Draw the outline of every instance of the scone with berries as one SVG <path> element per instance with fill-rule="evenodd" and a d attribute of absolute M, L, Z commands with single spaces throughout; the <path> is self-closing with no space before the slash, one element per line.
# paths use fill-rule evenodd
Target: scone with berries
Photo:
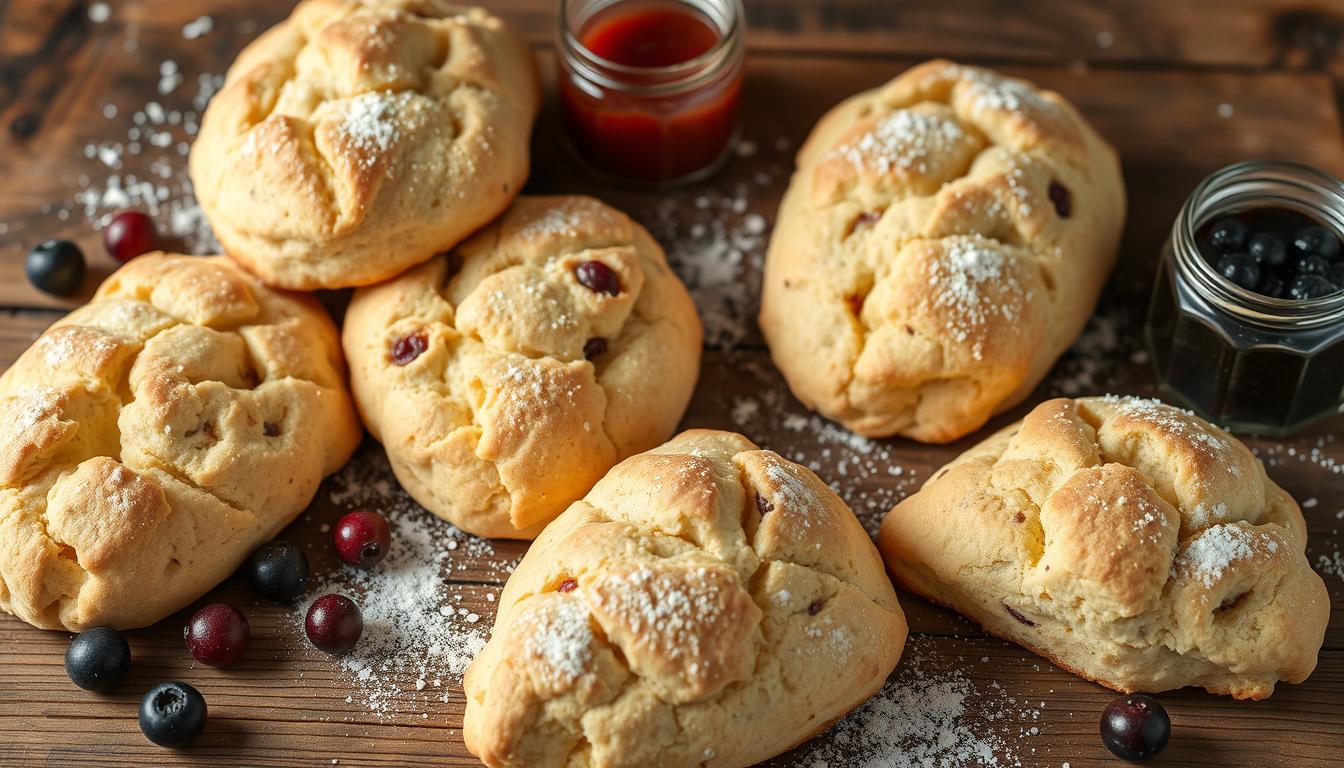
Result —
<path fill-rule="evenodd" d="M 384 444 L 397 478 L 411 495 L 433 513 L 476 535 L 530 539 L 621 459 L 660 444 L 672 434 L 689 401 L 698 374 L 702 333 L 692 300 L 648 233 L 624 214 L 590 197 L 522 197 L 503 217 L 459 247 L 387 283 L 357 291 L 346 315 L 343 335 L 356 401 L 371 433 Z"/>
<path fill-rule="evenodd" d="M 1159 691 L 1193 685 L 1238 698 L 1266 699 L 1279 681 L 1302 682 L 1314 669 L 1330 614 L 1328 591 L 1305 557 L 1306 525 L 1295 500 L 1268 478 L 1261 462 L 1237 439 L 1189 413 L 1151 400 L 1108 397 L 1051 400 L 945 466 L 917 493 L 895 506 L 882 523 L 878 546 L 900 586 L 963 613 L 992 632 L 1043 655 L 1061 667 L 1120 691 Z"/>
<path fill-rule="evenodd" d="M 123 629 L 149 625 L 186 606 L 231 574 L 256 547 L 273 537 L 309 504 L 324 476 L 338 469 L 350 456 L 363 434 L 347 390 L 337 331 L 320 305 L 310 298 L 271 291 L 229 259 L 155 254 L 138 257 L 106 279 L 90 303 L 54 323 L 0 378 L 0 608 L 39 628 L 78 630 L 101 625 Z"/>
<path fill-rule="evenodd" d="M 1117 155 L 1060 95 L 988 70 L 936 60 L 913 68 L 885 85 L 846 100 L 823 117 L 800 150 L 797 168 L 780 207 L 765 266 L 760 323 L 775 361 L 799 400 L 866 437 L 901 435 L 925 442 L 947 442 L 980 428 L 992 415 L 1024 399 L 1083 328 L 1112 266 L 1124 218 L 1125 198 Z"/>
<path fill-rule="evenodd" d="M 735 767 L 754 765 L 811 738 L 879 690 L 903 651 L 907 625 L 876 549 L 851 511 L 815 474 L 733 433 L 694 429 L 653 450 L 623 461 L 543 532 L 512 574 L 501 595 L 492 638 L 467 671 L 464 737 L 468 748 L 490 768 L 582 768 L 586 766 Z"/>

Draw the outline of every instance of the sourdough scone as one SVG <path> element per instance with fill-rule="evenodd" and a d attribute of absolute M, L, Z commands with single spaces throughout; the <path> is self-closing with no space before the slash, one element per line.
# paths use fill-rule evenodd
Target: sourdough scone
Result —
<path fill-rule="evenodd" d="M 204 212 L 226 251 L 273 286 L 304 290 L 365 285 L 384 280 L 453 246 L 504 210 L 523 185 L 529 168 L 529 136 L 539 104 L 539 84 L 527 43 L 500 19 L 479 8 L 462 7 L 439 0 L 303 0 L 288 19 L 262 35 L 240 54 L 205 114 L 190 157 L 191 179 Z"/>
<path fill-rule="evenodd" d="M 151 254 L 136 259 L 106 279 L 91 302 L 53 324 L 0 378 L 0 608 L 37 627 L 78 631 L 97 624 L 129 629 L 150 624 L 190 603 L 232 573 L 257 546 L 271 538 L 309 504 L 322 478 L 345 463 L 363 434 L 345 385 L 337 331 L 322 308 L 310 299 L 273 292 L 226 258 Z"/>
<path fill-rule="evenodd" d="M 905 619 L 872 542 L 847 506 L 812 472 L 729 432 L 692 430 L 653 450 L 625 460 L 543 531 L 502 591 L 492 639 L 466 672 L 465 742 L 488 767 L 566 768 L 636 766 L 749 766 L 815 736 L 879 689 L 901 656 L 907 631 Z"/>
<path fill-rule="evenodd" d="M 996 635 L 1020 643 L 1066 669 L 1122 692 L 1159 691 L 1192 685 L 1239 698 L 1261 699 L 1270 696 L 1277 681 L 1301 682 L 1313 671 L 1329 617 L 1328 591 L 1305 558 L 1306 526 L 1295 500 L 1267 477 L 1263 466 L 1241 442 L 1199 418 L 1153 400 L 1107 397 L 1051 400 L 945 466 L 917 493 L 896 506 L 883 522 L 878 543 L 888 567 L 903 587 L 965 614 Z"/>
<path fill-rule="evenodd" d="M 902 435 L 926 442 L 947 442 L 981 427 L 991 415 L 1025 398 L 1082 329 L 1112 266 L 1126 208 L 1117 155 L 1060 95 L 981 69 L 935 60 L 912 69 L 886 85 L 850 98 L 823 117 L 799 152 L 797 168 L 780 208 L 766 263 L 760 321 L 774 359 L 796 395 L 809 406 L 865 436 Z"/>
<path fill-rule="evenodd" d="M 620 459 L 658 445 L 671 435 L 687 405 L 698 374 L 702 333 L 692 300 L 647 232 L 625 215 L 590 197 L 522 197 L 502 218 L 456 249 L 387 283 L 355 292 L 342 330 L 356 401 L 371 433 L 384 444 L 397 477 L 408 492 L 430 511 L 463 529 L 481 536 L 528 538 L 586 492 Z"/>

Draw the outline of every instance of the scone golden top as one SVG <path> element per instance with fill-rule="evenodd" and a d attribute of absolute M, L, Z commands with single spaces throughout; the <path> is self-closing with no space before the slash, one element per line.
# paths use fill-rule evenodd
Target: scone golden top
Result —
<path fill-rule="evenodd" d="M 343 465 L 363 435 L 346 388 L 336 329 L 315 301 L 270 291 L 228 259 L 155 254 L 139 257 L 106 279 L 91 302 L 56 322 L 0 378 L 0 607 L 37 627 L 78 630 L 97 625 L 130 628 L 150 624 L 191 602 L 230 574 L 255 547 L 272 537 L 308 505 L 322 477 Z"/>
<path fill-rule="evenodd" d="M 1296 502 L 1268 478 L 1260 461 L 1238 440 L 1197 417 L 1153 400 L 1109 397 L 1046 401 L 1020 422 L 987 439 L 936 473 L 921 491 L 896 506 L 883 521 L 878 543 L 889 568 L 904 587 L 972 617 L 993 633 L 1022 644 L 1069 670 L 1121 691 L 1158 691 L 1190 685 L 1239 698 L 1267 698 L 1278 681 L 1302 682 L 1313 670 L 1329 616 L 1327 589 L 1305 559 L 1306 526 Z"/>
<path fill-rule="evenodd" d="M 684 411 L 698 375 L 702 333 L 692 300 L 647 232 L 623 214 L 590 197 L 521 197 L 502 218 L 453 251 L 388 282 L 355 293 L 342 331 L 356 400 L 371 433 L 385 445 L 395 474 L 408 492 L 431 512 L 476 535 L 528 538 L 582 495 L 617 461 L 668 439 Z"/>
<path fill-rule="evenodd" d="M 846 505 L 813 473 L 732 433 L 693 429 L 654 450 L 625 460 L 543 531 L 504 587 L 491 640 L 466 672 L 465 744 L 489 767 L 580 768 L 587 766 L 749 766 L 814 736 L 878 690 L 900 658 L 908 627 L 872 542 Z"/>
<path fill-rule="evenodd" d="M 1116 154 L 1060 95 L 985 70 L 936 60 L 914 68 L 884 86 L 850 98 L 823 117 L 798 153 L 798 166 L 780 208 L 766 263 L 760 321 L 775 361 L 799 399 L 864 436 L 902 435 L 928 442 L 947 442 L 981 427 L 992 414 L 1025 398 L 1083 327 L 1113 263 L 1124 215 L 1124 192 Z"/>
<path fill-rule="evenodd" d="M 454 245 L 504 210 L 520 189 L 529 170 L 529 133 L 539 105 L 539 86 L 529 48 L 511 28 L 488 12 L 435 0 L 303 0 L 288 19 L 249 44 L 230 68 L 223 88 L 211 101 L 189 159 L 192 181 L 205 214 L 227 252 L 272 285 L 301 290 L 366 285 L 386 279 Z"/>

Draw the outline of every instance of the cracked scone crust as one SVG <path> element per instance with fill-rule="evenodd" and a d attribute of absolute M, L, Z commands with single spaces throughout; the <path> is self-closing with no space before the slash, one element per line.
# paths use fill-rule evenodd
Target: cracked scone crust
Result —
<path fill-rule="evenodd" d="M 898 662 L 908 630 L 876 549 L 847 506 L 813 473 L 732 433 L 692 429 L 657 449 L 625 460 L 543 532 L 512 574 L 501 595 L 492 639 L 466 672 L 465 742 L 486 765 L 570 768 L 631 766 L 748 766 L 787 750 L 821 731 L 877 691 Z"/>
<path fill-rule="evenodd" d="M 106 279 L 91 302 L 53 324 L 0 378 L 0 607 L 37 627 L 77 631 L 100 624 L 126 629 L 150 624 L 190 603 L 232 573 L 256 546 L 270 539 L 308 505 L 322 478 L 342 466 L 363 434 L 347 391 L 336 329 L 319 305 L 309 299 L 274 293 L 226 258 L 155 254 L 139 257 Z"/>
<path fill-rule="evenodd" d="M 688 403 L 698 375 L 703 334 L 691 298 L 648 233 L 623 214 L 588 196 L 521 197 L 501 219 L 454 250 L 385 284 L 358 290 L 347 313 L 343 333 L 356 401 L 372 434 L 384 444 L 399 482 L 425 508 L 465 530 L 483 536 L 531 538 L 550 520 L 579 498 L 619 460 L 657 445 L 671 436 Z M 606 266 L 619 282 L 616 295 L 584 286 L 575 270 L 589 261 Z"/>
<path fill-rule="evenodd" d="M 1189 685 L 1240 698 L 1268 698 L 1278 681 L 1302 682 L 1314 668 L 1329 616 L 1327 589 L 1305 559 L 1306 526 L 1296 502 L 1268 478 L 1260 461 L 1238 440 L 1195 416 L 1152 400 L 1110 397 L 1047 400 L 1020 422 L 992 436 L 936 473 L 921 491 L 897 505 L 883 521 L 878 547 L 901 586 L 971 617 L 992 633 L 1024 645 L 1070 671 L 1120 691 L 1160 691 Z"/>
<path fill-rule="evenodd" d="M 1028 394 L 1082 329 L 1113 263 L 1126 207 L 1117 155 L 1060 95 L 981 69 L 936 60 L 914 68 L 883 86 L 848 99 L 823 117 L 799 152 L 798 166 L 780 208 L 766 263 L 760 320 L 774 360 L 801 401 L 859 433 L 871 437 L 899 434 L 926 442 L 946 442 L 969 433 Z"/>
<path fill-rule="evenodd" d="M 524 183 L 529 168 L 529 133 L 539 105 L 539 86 L 529 47 L 508 25 L 485 11 L 433 0 L 304 0 L 288 19 L 249 44 L 230 68 L 223 88 L 211 101 L 191 153 L 190 171 L 197 198 L 225 250 L 270 284 L 296 290 L 367 285 L 387 279 L 457 243 L 505 209 Z"/>

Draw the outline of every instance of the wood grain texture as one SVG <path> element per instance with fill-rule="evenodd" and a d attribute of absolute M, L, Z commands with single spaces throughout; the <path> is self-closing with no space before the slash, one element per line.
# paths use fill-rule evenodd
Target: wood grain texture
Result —
<path fill-rule="evenodd" d="M 818 116 L 842 97 L 885 81 L 919 58 L 933 54 L 995 63 L 1067 95 L 1122 152 L 1131 210 L 1118 269 L 1107 287 L 1094 337 L 1112 336 L 1113 359 L 1100 360 L 1083 348 L 1065 357 L 1033 398 L 1100 391 L 1150 394 L 1152 380 L 1137 346 L 1158 248 L 1181 201 L 1199 179 L 1222 164 L 1255 157 L 1291 158 L 1344 174 L 1344 139 L 1337 99 L 1344 23 L 1338 3 L 1230 0 L 1213 13 L 1197 2 L 1052 3 L 955 0 L 925 4 L 851 1 L 747 0 L 752 33 L 744 129 L 755 152 L 735 157 L 716 180 L 660 195 L 604 186 L 584 177 L 557 147 L 554 110 L 547 107 L 534 141 L 537 158 L 529 192 L 591 192 L 628 211 L 667 242 L 682 241 L 695 226 L 718 218 L 739 224 L 751 212 L 772 221 L 796 148 Z M 0 616 L 0 766 L 253 765 L 474 765 L 460 740 L 461 690 L 428 708 L 380 717 L 345 699 L 351 689 L 329 660 L 300 641 L 287 611 L 255 602 L 235 578 L 207 597 L 246 607 L 254 629 L 252 650 L 237 666 L 224 672 L 192 664 L 179 635 L 189 610 L 131 637 L 137 660 L 131 679 L 110 696 L 91 695 L 69 685 L 60 664 L 69 635 L 35 630 Z M 0 308 L 0 366 L 6 366 L 71 303 L 34 293 L 22 276 L 22 254 L 46 236 L 77 238 L 95 264 L 88 288 L 113 267 L 73 198 L 82 185 L 100 186 L 111 173 L 151 175 L 149 155 L 130 156 L 115 170 L 84 154 L 86 144 L 124 140 L 134 112 L 153 99 L 167 110 L 191 111 L 195 77 L 222 72 L 241 45 L 289 9 L 283 2 L 130 0 L 113 3 L 109 22 L 92 24 L 82 3 L 65 0 L 0 1 Z M 751 321 L 732 342 L 707 349 L 702 378 L 683 425 L 739 428 L 763 445 L 815 466 L 869 523 L 978 436 L 944 447 L 896 440 L 856 445 L 807 415 L 775 371 Z M 1238 703 L 1192 690 L 1163 695 L 1178 728 L 1163 764 L 1187 766 L 1338 766 L 1344 743 L 1344 578 L 1326 575 L 1334 610 L 1317 671 L 1305 685 L 1282 687 L 1268 703 Z M 916 638 L 942 665 L 963 670 L 978 688 L 998 684 L 1015 699 L 1045 702 L 1036 736 L 1019 735 L 1014 748 L 1026 766 L 1114 765 L 1096 737 L 1097 715 L 1112 695 L 911 596 L 902 596 Z M 1332 556 L 1344 547 L 1344 477 L 1321 466 L 1328 458 L 1344 464 L 1344 419 L 1335 418 L 1290 441 L 1247 440 L 1270 464 L 1270 475 L 1300 500 L 1311 498 L 1309 557 Z M 146 743 L 133 720 L 138 696 L 154 681 L 184 678 L 200 688 L 211 704 L 211 728 L 189 752 L 169 753 Z M 502 542 L 493 558 L 455 551 L 455 591 L 488 622 L 502 575 L 496 563 L 521 555 L 524 545 Z M 285 535 L 304 545 L 320 573 L 335 567 L 322 527 L 339 515 L 326 490 Z M 515 20 L 536 43 L 548 77 L 553 2 L 500 0 L 490 4 Z M 754 317 L 760 243 L 754 243 L 731 278 L 743 284 L 733 316 Z M 159 63 L 174 60 L 189 85 L 159 95 Z M 212 33 L 186 41 L 181 28 L 204 13 L 215 21 Z M 694 282 L 700 263 L 684 253 L 677 266 Z M 997 728 L 985 712 L 970 712 L 974 727 Z M 1026 406 L 997 418 L 990 428 L 1021 416 Z M 339 316 L 344 295 L 323 296 Z"/>

